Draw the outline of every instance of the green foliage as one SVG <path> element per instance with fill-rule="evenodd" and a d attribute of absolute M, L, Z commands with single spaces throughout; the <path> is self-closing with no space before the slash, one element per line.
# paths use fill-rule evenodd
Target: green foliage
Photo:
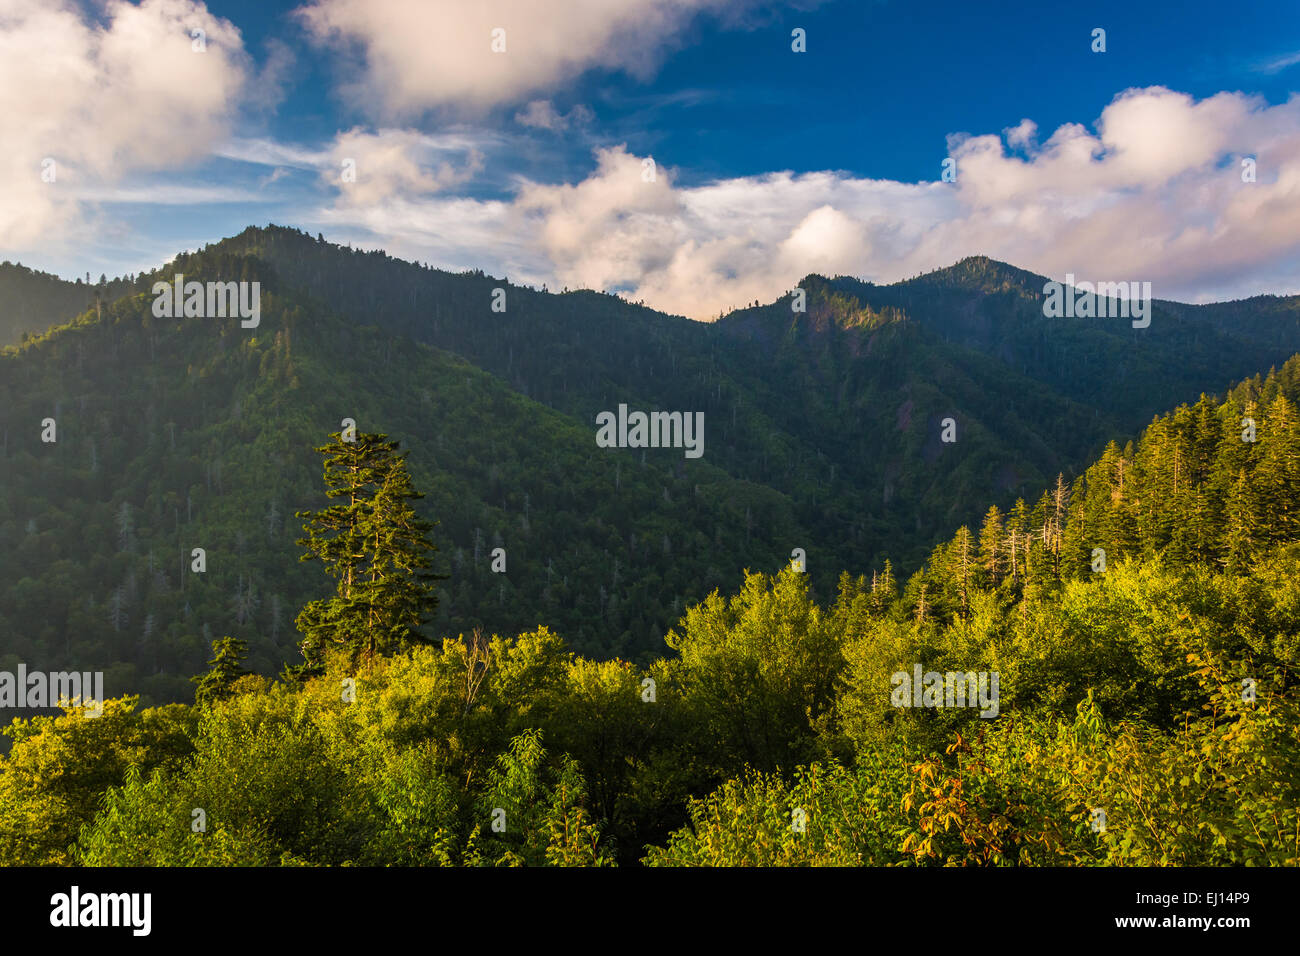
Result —
<path fill-rule="evenodd" d="M 301 648 L 308 670 L 319 670 L 326 647 L 346 648 L 354 660 L 425 639 L 421 629 L 439 604 L 432 582 L 447 577 L 430 573 L 431 554 L 437 550 L 428 537 L 435 525 L 417 516 L 410 503 L 424 496 L 415 491 L 399 444 L 380 434 L 358 433 L 354 436 L 333 433 L 333 443 L 316 449 L 324 458 L 326 497 L 336 502 L 316 512 L 297 512 L 297 516 L 309 519 L 303 527 L 308 536 L 297 543 L 308 550 L 301 560 L 321 560 L 337 589 L 333 597 L 308 603 L 296 620 L 304 636 Z"/>
<path fill-rule="evenodd" d="M 203 706 L 134 713 L 132 701 L 109 700 L 100 719 L 80 712 L 12 724 L 13 751 L 0 766 L 0 849 L 6 862 L 108 865 L 599 865 L 643 859 L 647 865 L 1298 865 L 1300 708 L 1293 667 L 1272 653 L 1292 624 L 1296 596 L 1280 586 L 1262 608 L 1253 599 L 1271 585 L 1300 580 L 1295 554 L 1284 550 L 1260 566 L 1263 579 L 1242 584 L 1221 571 L 1194 568 L 1180 577 L 1158 563 L 1123 562 L 1096 579 L 1072 581 L 1024 622 L 1019 609 L 974 591 L 967 619 L 917 622 L 900 595 L 886 603 L 860 579 L 844 579 L 836 605 L 820 609 L 797 574 L 749 577 L 739 595 L 690 608 L 673 640 L 683 655 L 642 672 L 627 664 L 577 659 L 546 629 L 511 639 L 474 637 L 353 664 L 345 649 L 328 656 L 316 678 L 275 684 L 247 675 Z M 996 720 L 962 708 L 890 709 L 888 672 L 911 658 L 934 668 L 956 666 L 981 646 L 1006 688 Z M 758 767 L 725 746 L 724 732 L 783 744 L 752 752 L 773 766 Z M 743 722 L 737 704 L 746 686 L 759 689 Z M 775 691 L 795 687 L 797 708 Z"/>
<path fill-rule="evenodd" d="M 240 665 L 247 652 L 247 642 L 234 638 L 226 637 L 213 643 L 214 658 L 209 663 L 209 670 L 204 674 L 191 679 L 196 683 L 195 702 L 199 706 L 228 697 L 234 692 L 234 685 L 239 678 L 252 673 Z"/>
<path fill-rule="evenodd" d="M 564 758 L 557 770 L 548 773 L 544 765 L 546 754 L 539 731 L 529 731 L 512 740 L 509 749 L 487 774 L 486 787 L 476 803 L 478 817 L 491 823 L 475 825 L 467 847 L 466 860 L 469 865 L 523 866 L 534 865 L 569 866 L 601 866 L 612 862 L 600 844 L 600 832 L 584 805 L 587 794 L 581 772 L 573 759 Z"/>
<path fill-rule="evenodd" d="M 82 828 L 73 858 L 78 866 L 267 866 L 290 862 L 276 852 L 273 841 L 256 824 L 232 826 L 220 820 L 203 833 L 195 833 L 196 817 L 186 793 L 173 777 L 157 771 L 146 781 L 135 767 L 130 770 L 123 786 L 109 790 L 95 819 Z"/>
<path fill-rule="evenodd" d="M 0 303 L 4 304 L 0 316 L 0 347 L 30 341 L 51 327 L 66 321 L 68 317 L 93 306 L 97 298 L 104 302 L 112 301 L 139 289 L 143 285 L 132 276 L 94 284 L 79 278 L 74 282 L 5 261 L 0 264 Z"/>
<path fill-rule="evenodd" d="M 748 764 L 763 770 L 790 769 L 815 753 L 816 724 L 832 703 L 835 676 L 840 669 L 840 647 L 824 614 L 810 599 L 806 576 L 788 567 L 774 578 L 748 573 L 741 592 L 727 601 L 714 592 L 704 602 L 687 610 L 680 632 L 670 632 L 666 643 L 681 656 L 683 696 L 699 715 L 709 741 L 717 745 L 715 759 L 720 770 L 735 771 Z"/>
<path fill-rule="evenodd" d="M 916 319 L 941 307 L 1002 308 L 1023 319 L 1035 300 L 1024 276 L 985 259 L 889 291 L 841 280 L 809 282 L 810 312 L 792 323 L 787 309 L 747 310 L 703 335 L 628 306 L 629 340 L 648 349 L 601 358 L 555 330 L 597 334 L 609 300 L 566 297 L 579 319 L 570 327 L 521 290 L 504 327 L 475 330 L 438 311 L 458 348 L 551 402 L 549 410 L 457 359 L 333 319 L 280 283 L 261 251 L 299 283 L 334 257 L 298 254 L 299 239 L 270 231 L 184 261 L 184 269 L 263 277 L 267 336 L 232 338 L 230 329 L 154 321 L 141 295 L 5 355 L 13 413 L 35 421 L 89 347 L 108 357 L 85 372 L 124 400 L 91 414 L 68 398 L 61 447 L 4 447 L 0 557 L 14 573 L 1 627 L 19 635 L 10 651 L 118 661 L 121 681 L 148 670 L 154 693 L 213 645 L 194 705 L 136 710 L 136 697 L 11 723 L 12 751 L 0 761 L 0 861 L 9 864 L 174 865 L 1299 865 L 1300 463 L 1300 356 L 1274 373 L 1156 419 L 1134 442 L 1112 442 L 1076 480 L 1045 481 L 1061 460 L 1115 425 L 1078 405 L 1094 375 L 1066 375 L 1065 398 L 1003 374 L 981 354 L 941 342 Z M 327 498 L 308 515 L 307 546 L 336 591 L 302 613 L 308 664 L 293 680 L 258 677 L 289 651 L 265 600 L 319 592 L 311 565 L 287 561 L 282 508 L 319 501 L 306 456 L 290 451 L 337 417 L 322 399 L 338 375 L 384 384 L 359 416 L 415 434 L 410 461 L 382 434 L 325 445 Z M 640 355 L 720 424 L 716 464 L 593 455 L 586 420 L 597 401 L 663 398 L 649 368 L 616 379 L 608 363 Z M 897 707 L 892 676 L 915 668 L 1000 675 L 997 717 L 973 707 Z M 411 303 L 381 297 L 386 326 L 412 333 L 416 307 L 434 286 L 479 295 L 487 277 L 414 276 L 388 261 L 364 259 Z M 830 604 L 815 596 L 839 567 L 861 568 L 906 528 L 931 558 L 902 583 L 887 560 L 869 578 L 843 573 Z M 417 484 L 447 525 L 451 577 L 434 604 Z M 998 400 L 963 426 L 961 456 L 930 441 L 930 420 L 953 399 L 976 409 L 979 394 Z M 1008 435 L 1034 446 L 1019 462 L 1043 492 L 1036 501 L 976 508 L 1029 481 L 997 474 Z M 1167 306 L 1171 344 L 1204 334 L 1212 350 L 1232 344 L 1218 322 Z M 747 573 L 731 597 L 718 589 L 745 565 L 776 568 L 796 544 L 837 541 L 809 554 L 811 572 Z M 1072 440 L 1053 449 L 1011 410 L 1014 389 L 1027 384 L 1044 432 L 1065 429 Z M 161 351 L 153 381 L 135 381 L 114 349 Z M 988 342 L 988 323 L 956 324 L 954 339 L 1027 357 L 1023 344 Z M 1113 328 L 1074 337 L 1103 366 L 1121 354 Z M 877 462 L 841 437 L 860 418 L 865 441 L 902 450 Z M 723 373 L 701 358 L 700 342 L 736 350 Z M 1237 358 L 1276 339 L 1247 321 Z M 510 576 L 485 567 L 498 536 L 510 548 Z M 189 572 L 190 542 L 208 549 L 211 572 Z M 94 552 L 82 562 L 60 556 L 74 532 Z M 669 655 L 651 660 L 648 641 L 666 630 Z M 233 636 L 213 643 L 203 627 L 226 620 Z M 885 507 L 863 508 L 860 489 L 875 488 Z M 958 527 L 937 545 L 924 528 Z M 1256 423 L 1256 442 L 1242 441 L 1244 417 Z M 572 347 L 581 371 L 553 359 Z"/>
<path fill-rule="evenodd" d="M 1003 509 L 1087 465 L 1108 438 L 1137 429 L 1177 396 L 1189 396 L 1286 359 L 1295 346 L 1296 300 L 1266 297 L 1221 307 L 1160 305 L 1137 350 L 1127 323 L 1043 323 L 1034 276 L 985 259 L 890 287 L 808 276 L 808 314 L 791 315 L 789 298 L 708 324 L 659 314 L 593 291 L 549 295 L 480 274 L 453 275 L 326 243 L 294 230 L 269 226 L 180 257 L 165 270 L 96 288 L 0 265 L 0 331 L 52 329 L 0 354 L 0 630 L 9 635 L 0 664 L 103 669 L 112 692 L 138 691 L 146 702 L 187 699 L 214 639 L 225 633 L 249 642 L 248 668 L 265 675 L 297 661 L 293 617 L 330 584 L 317 562 L 298 563 L 289 514 L 326 507 L 310 447 L 348 414 L 402 439 L 413 485 L 429 495 L 414 511 L 441 520 L 434 571 L 452 574 L 440 587 L 429 637 L 473 632 L 516 634 L 547 624 L 585 656 L 650 664 L 684 606 L 733 587 L 744 568 L 775 572 L 796 545 L 807 549 L 814 591 L 831 594 L 839 569 L 880 567 L 886 558 L 910 574 L 942 536 L 964 523 L 974 529 L 991 502 Z M 634 408 L 702 410 L 707 419 L 706 455 L 696 461 L 669 449 L 598 451 L 592 447 L 592 416 L 622 402 Z M 233 320 L 153 317 L 149 287 L 178 271 L 195 280 L 260 280 L 262 324 L 250 333 Z M 1252 491 L 1232 504 L 1232 555 L 1249 552 L 1268 517 Z M 938 442 L 938 422 L 960 409 L 957 444 Z M 508 289 L 509 310 L 480 321 L 494 288 Z M 57 411 L 59 441 L 45 445 L 33 425 Z M 509 574 L 492 573 L 489 554 L 498 545 L 509 552 Z M 192 548 L 209 552 L 206 572 L 191 571 Z M 356 408 L 338 409 L 338 394 L 355 395 Z"/>
<path fill-rule="evenodd" d="M 895 798 L 904 769 L 898 752 L 876 761 L 869 757 L 855 772 L 837 763 L 814 763 L 798 769 L 789 783 L 780 775 L 751 772 L 742 778 L 730 780 L 707 797 L 691 801 L 691 827 L 675 832 L 664 847 L 651 847 L 644 860 L 648 866 L 831 866 L 884 865 L 898 860 L 901 833 Z"/>
<path fill-rule="evenodd" d="M 104 792 L 123 783 L 131 771 L 167 770 L 178 766 L 192 750 L 191 738 L 197 715 L 180 704 L 136 712 L 136 697 L 104 700 L 102 716 L 91 716 L 86 707 L 68 707 L 61 716 L 15 719 L 3 732 L 14 742 L 10 753 L 0 763 L 0 861 L 7 865 L 44 865 L 73 863 L 70 851 L 82 826 L 93 820 Z"/>

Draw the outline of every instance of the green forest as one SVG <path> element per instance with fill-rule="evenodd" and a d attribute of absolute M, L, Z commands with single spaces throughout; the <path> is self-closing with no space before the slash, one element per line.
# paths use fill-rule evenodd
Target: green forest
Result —
<path fill-rule="evenodd" d="M 1115 438 L 1123 443 L 1181 399 L 1212 393 L 1288 360 L 1300 333 L 1300 299 L 1265 296 L 1212 307 L 1156 302 L 1150 329 L 1132 330 L 1127 323 L 1045 323 L 1036 297 L 1043 278 L 985 258 L 890 286 L 806 276 L 807 312 L 793 312 L 790 296 L 701 324 L 591 291 L 541 291 L 475 272 L 454 275 L 272 225 L 178 257 L 163 270 L 91 286 L 0 264 L 0 311 L 44 332 L 10 331 L 0 362 L 0 669 L 101 669 L 109 695 L 140 694 L 142 706 L 188 701 L 214 641 L 226 636 L 246 642 L 248 669 L 268 677 L 298 658 L 296 616 L 328 583 L 319 565 L 300 562 L 298 513 L 326 502 L 313 449 L 347 419 L 402 443 L 422 518 L 435 522 L 437 608 L 423 636 L 526 633 L 546 625 L 583 657 L 651 666 L 688 605 L 738 588 L 747 570 L 774 575 L 802 549 L 812 595 L 834 595 L 839 574 L 891 567 L 905 580 L 963 523 L 977 529 L 990 505 L 1009 513 L 1020 496 L 1033 503 L 1063 475 L 1073 483 Z M 705 414 L 704 457 L 687 460 L 678 449 L 604 451 L 593 443 L 595 415 L 622 403 L 641 409 L 689 409 Z M 148 289 L 178 272 L 193 280 L 260 281 L 261 325 L 246 331 L 234 320 L 154 317 Z M 44 419 L 57 422 L 57 442 L 42 441 Z M 506 290 L 506 312 L 489 308 L 496 288 Z M 193 571 L 193 549 L 204 549 L 205 571 Z M 492 570 L 495 549 L 505 550 L 505 572 Z M 956 441 L 940 438 L 951 417 Z"/>
<path fill-rule="evenodd" d="M 352 448 L 330 421 L 304 449 L 318 498 L 297 516 L 294 545 L 303 566 L 319 565 L 296 621 L 305 659 L 272 677 L 247 666 L 243 640 L 213 635 L 195 702 L 144 706 L 136 694 L 114 696 L 97 719 L 79 707 L 10 724 L 11 751 L 0 766 L 0 860 L 10 864 L 159 865 L 679 866 L 684 865 L 1300 865 L 1300 713 L 1295 672 L 1300 643 L 1300 355 L 1270 373 L 1155 418 L 1130 442 L 1105 445 L 1090 466 L 1004 508 L 991 501 L 907 576 L 884 560 L 868 576 L 843 572 L 820 599 L 814 576 L 793 566 L 744 571 L 679 610 L 652 658 L 588 654 L 550 626 L 429 636 L 420 621 L 437 618 L 465 570 L 440 565 L 444 515 L 414 506 L 431 486 L 391 439 L 363 427 Z M 959 706 L 898 707 L 892 675 L 923 670 L 998 674 L 998 716 Z M 267 375 L 293 381 L 287 342 L 260 353 L 232 345 L 230 363 L 260 361 Z"/>

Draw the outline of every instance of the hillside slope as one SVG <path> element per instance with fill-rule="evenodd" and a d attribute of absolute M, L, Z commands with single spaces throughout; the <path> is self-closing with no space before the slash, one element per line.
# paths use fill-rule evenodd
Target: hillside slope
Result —
<path fill-rule="evenodd" d="M 182 697 L 215 635 L 247 638 L 263 673 L 295 658 L 293 617 L 325 584 L 313 567 L 297 563 L 298 511 L 322 503 L 319 462 L 311 450 L 346 417 L 403 441 L 441 552 L 439 570 L 449 573 L 433 635 L 483 628 L 507 634 L 547 623 L 585 654 L 646 659 L 685 605 L 733 582 L 741 569 L 774 570 L 802 547 L 815 588 L 829 594 L 838 571 L 878 569 L 887 558 L 908 573 L 959 524 L 977 522 L 988 504 L 1037 499 L 1062 471 L 1072 480 L 1114 438 L 1123 439 L 1160 411 L 1285 359 L 1294 312 L 1291 299 L 1198 308 L 1160 302 L 1150 329 L 1044 322 L 1032 274 L 983 259 L 891 287 L 807 277 L 807 312 L 791 312 L 789 297 L 705 324 L 668 316 L 595 292 L 547 294 L 478 274 L 451 275 L 274 227 L 247 232 L 132 281 L 134 293 L 0 354 L 0 625 L 7 659 L 115 667 L 118 687 Z M 156 319 L 147 288 L 180 272 L 192 279 L 258 279 L 264 288 L 261 325 L 246 331 L 234 320 Z M 691 460 L 679 449 L 597 448 L 595 416 L 619 407 L 705 413 L 704 456 Z M 46 276 L 43 315 L 77 292 Z M 194 546 L 208 551 L 208 572 L 187 570 Z M 487 568 L 495 546 L 509 554 L 506 575 Z M 57 420 L 58 442 L 40 441 L 44 418 Z M 504 290 L 505 311 L 492 310 L 496 289 Z"/>

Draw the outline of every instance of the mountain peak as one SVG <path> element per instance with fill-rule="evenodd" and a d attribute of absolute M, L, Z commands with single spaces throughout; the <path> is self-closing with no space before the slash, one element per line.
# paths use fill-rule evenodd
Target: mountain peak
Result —
<path fill-rule="evenodd" d="M 1036 295 L 1041 291 L 1045 277 L 984 255 L 967 256 L 950 266 L 927 273 L 896 285 L 928 285 L 955 286 L 986 294 L 1011 291 Z"/>

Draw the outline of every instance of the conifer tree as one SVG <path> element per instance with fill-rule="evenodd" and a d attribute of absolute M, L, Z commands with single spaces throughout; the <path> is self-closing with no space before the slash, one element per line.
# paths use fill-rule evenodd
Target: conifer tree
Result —
<path fill-rule="evenodd" d="M 252 672 L 242 666 L 242 661 L 247 655 L 247 645 L 245 641 L 227 636 L 212 643 L 214 658 L 208 662 L 209 670 L 204 674 L 190 679 L 196 684 L 195 703 L 201 706 L 230 696 L 235 680 Z"/>
<path fill-rule="evenodd" d="M 320 560 L 335 583 L 335 595 L 307 604 L 295 622 L 304 636 L 301 648 L 308 673 L 317 670 L 328 647 L 345 648 L 355 660 L 411 642 L 426 642 L 419 630 L 436 609 L 437 599 L 432 582 L 445 577 L 430 573 L 430 554 L 437 550 L 427 536 L 436 525 L 419 517 L 409 503 L 424 496 L 414 490 L 400 445 L 381 434 L 359 433 L 347 442 L 336 432 L 331 443 L 315 450 L 323 455 L 326 496 L 336 502 L 320 510 L 296 513 L 309 520 L 303 526 L 307 536 L 297 542 L 308 550 L 300 560 Z"/>
<path fill-rule="evenodd" d="M 975 557 L 971 533 L 968 526 L 963 525 L 958 529 L 949 552 L 949 561 L 948 574 L 952 587 L 957 591 L 958 603 L 961 617 L 964 621 L 969 616 L 969 599 L 972 582 L 972 573 L 975 566 Z"/>
<path fill-rule="evenodd" d="M 996 504 L 989 508 L 983 521 L 978 544 L 979 558 L 989 585 L 995 587 L 1001 583 L 1006 566 L 1006 559 L 1003 553 L 1003 515 Z"/>
<path fill-rule="evenodd" d="M 1300 416 L 1295 407 L 1284 395 L 1279 395 L 1268 405 L 1265 428 L 1262 437 L 1261 460 L 1255 474 L 1269 538 L 1274 541 L 1293 540 L 1300 532 L 1300 440 Z"/>
<path fill-rule="evenodd" d="M 1254 491 L 1247 476 L 1246 470 L 1242 468 L 1232 486 L 1226 508 L 1226 527 L 1224 539 L 1224 563 L 1229 572 L 1239 572 L 1253 560 L 1260 536 L 1260 521 Z"/>
<path fill-rule="evenodd" d="M 1051 565 L 1052 575 L 1059 580 L 1060 574 L 1060 557 L 1066 520 L 1068 516 L 1070 492 L 1065 482 L 1063 473 L 1058 473 L 1057 481 L 1051 495 L 1047 519 L 1044 531 L 1044 548 L 1051 553 Z"/>
<path fill-rule="evenodd" d="M 882 614 L 898 599 L 898 588 L 891 562 L 886 558 L 882 571 L 877 575 L 873 575 L 873 580 L 870 598 L 873 614 Z"/>

